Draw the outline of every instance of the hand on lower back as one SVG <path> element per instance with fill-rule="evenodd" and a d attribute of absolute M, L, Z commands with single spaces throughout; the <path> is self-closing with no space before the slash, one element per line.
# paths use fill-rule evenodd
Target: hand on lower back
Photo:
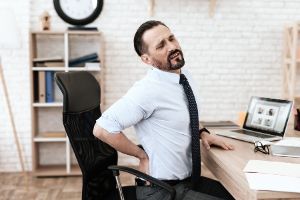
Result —
<path fill-rule="evenodd" d="M 149 174 L 149 159 L 147 155 L 145 158 L 141 158 L 140 161 L 138 168 L 138 170 L 146 174 Z"/>

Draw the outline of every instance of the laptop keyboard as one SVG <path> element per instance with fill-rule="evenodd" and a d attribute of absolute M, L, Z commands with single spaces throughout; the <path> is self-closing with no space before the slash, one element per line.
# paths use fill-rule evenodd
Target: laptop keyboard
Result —
<path fill-rule="evenodd" d="M 239 129 L 241 130 L 232 130 L 232 132 L 235 132 L 248 135 L 251 136 L 261 138 L 271 138 L 275 136 L 267 135 L 251 131 L 246 131 L 248 130 Z"/>

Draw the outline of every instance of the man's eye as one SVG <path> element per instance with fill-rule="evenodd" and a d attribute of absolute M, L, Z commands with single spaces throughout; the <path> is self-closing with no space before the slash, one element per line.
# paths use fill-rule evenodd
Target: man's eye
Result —
<path fill-rule="evenodd" d="M 163 46 L 164 45 L 161 45 L 157 46 L 157 49 L 161 49 Z"/>

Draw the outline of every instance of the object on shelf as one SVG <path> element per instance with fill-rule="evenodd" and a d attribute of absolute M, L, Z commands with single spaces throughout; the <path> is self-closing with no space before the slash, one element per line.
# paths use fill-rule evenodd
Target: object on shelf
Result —
<path fill-rule="evenodd" d="M 84 66 L 86 69 L 98 69 L 99 71 L 100 67 L 100 62 L 98 61 L 96 62 L 86 62 Z"/>
<path fill-rule="evenodd" d="M 90 27 L 78 26 L 74 26 L 72 27 L 68 27 L 68 30 L 71 31 L 98 31 L 98 28 L 96 27 Z"/>
<path fill-rule="evenodd" d="M 90 53 L 92 54 L 88 54 L 80 57 L 74 58 L 69 60 L 69 67 L 83 67 L 86 62 L 90 62 L 97 61 L 99 58 L 97 53 Z"/>
<path fill-rule="evenodd" d="M 39 72 L 33 72 L 33 101 L 35 102 L 39 102 Z"/>
<path fill-rule="evenodd" d="M 49 103 L 54 102 L 54 72 L 52 71 L 47 71 L 45 72 L 45 76 L 46 82 L 45 80 L 46 88 L 46 102 Z"/>
<path fill-rule="evenodd" d="M 35 63 L 52 62 L 63 62 L 63 58 L 60 56 L 56 56 L 54 57 L 48 57 L 34 58 L 33 61 Z"/>
<path fill-rule="evenodd" d="M 55 96 L 54 77 L 54 71 L 38 71 L 33 74 L 34 78 L 34 102 L 45 103 L 50 103 L 55 101 Z"/>
<path fill-rule="evenodd" d="M 46 11 L 44 11 L 40 18 L 42 27 L 42 30 L 47 31 L 45 30 L 50 30 L 50 18 L 51 18 L 48 12 Z"/>
<path fill-rule="evenodd" d="M 63 95 L 57 84 L 54 83 L 54 102 L 63 102 Z"/>
<path fill-rule="evenodd" d="M 64 62 L 53 62 L 55 61 L 51 62 L 47 61 L 48 62 L 37 62 L 35 65 L 35 67 L 63 67 L 65 66 Z"/>
<path fill-rule="evenodd" d="M 47 137 L 51 138 L 56 137 L 57 138 L 66 137 L 66 133 L 64 132 L 45 132 L 41 133 L 42 138 L 43 137 Z"/>
<path fill-rule="evenodd" d="M 297 114 L 295 114 L 294 119 L 294 129 L 298 131 L 300 131 L 300 109 L 298 108 L 299 109 L 295 109 L 297 110 Z"/>
<path fill-rule="evenodd" d="M 39 87 L 38 85 L 39 97 L 39 102 L 46 102 L 46 95 L 45 80 L 45 72 L 43 71 L 39 71 L 38 74 L 38 81 Z"/>

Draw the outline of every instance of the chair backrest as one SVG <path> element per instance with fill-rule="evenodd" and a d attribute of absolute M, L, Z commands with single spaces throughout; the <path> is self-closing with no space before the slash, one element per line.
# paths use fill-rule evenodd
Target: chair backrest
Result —
<path fill-rule="evenodd" d="M 63 123 L 72 147 L 83 175 L 83 182 L 82 199 L 102 199 L 115 189 L 116 184 L 112 172 L 107 169 L 108 166 L 117 164 L 117 159 L 118 159 L 116 150 L 100 140 L 94 137 L 93 132 L 93 128 L 97 119 L 101 116 L 100 105 L 100 89 L 99 84 L 93 75 L 92 76 L 89 72 L 82 71 L 78 72 L 60 72 L 55 74 L 55 80 L 63 94 Z"/>

